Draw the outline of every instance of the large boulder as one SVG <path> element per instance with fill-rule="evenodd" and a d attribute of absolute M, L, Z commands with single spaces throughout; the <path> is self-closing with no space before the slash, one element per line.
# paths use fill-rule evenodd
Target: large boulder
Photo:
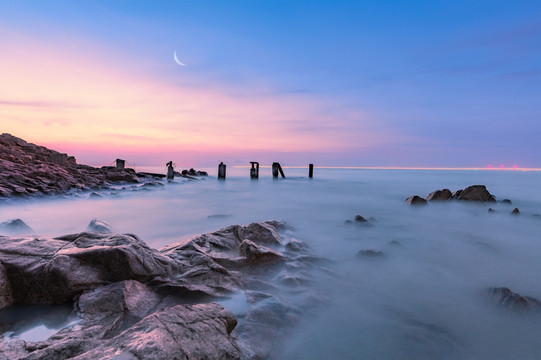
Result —
<path fill-rule="evenodd" d="M 495 202 L 495 197 L 488 191 L 484 185 L 473 185 L 469 186 L 463 190 L 458 190 L 453 194 L 453 198 L 460 200 L 468 201 L 489 202 Z"/>
<path fill-rule="evenodd" d="M 407 198 L 405 201 L 408 205 L 423 205 L 427 204 L 427 200 L 420 197 L 416 195 L 415 195 Z"/>
<path fill-rule="evenodd" d="M 171 273 L 175 267 L 172 261 L 147 246 L 144 242 L 134 235 L 112 235 L 84 232 L 54 239 L 38 238 L 9 238 L 0 236 L 0 262 L 5 269 L 4 274 L 11 287 L 11 296 L 16 303 L 62 303 L 71 300 L 73 296 L 98 286 L 124 280 L 133 279 L 145 282 L 157 276 L 164 276 Z"/>
<path fill-rule="evenodd" d="M 428 201 L 443 201 L 452 199 L 452 194 L 450 190 L 448 189 L 444 189 L 440 190 L 437 190 L 432 192 L 424 198 Z"/>

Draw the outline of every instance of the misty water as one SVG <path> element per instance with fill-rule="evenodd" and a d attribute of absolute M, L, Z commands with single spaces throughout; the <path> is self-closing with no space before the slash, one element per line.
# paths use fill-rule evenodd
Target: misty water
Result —
<path fill-rule="evenodd" d="M 332 260 L 325 265 L 334 277 L 317 277 L 309 286 L 326 296 L 326 300 L 301 320 L 289 335 L 277 357 L 287 359 L 402 359 L 497 359 L 501 358 L 534 359 L 541 357 L 541 314 L 533 311 L 516 311 L 496 305 L 484 293 L 488 287 L 507 287 L 517 293 L 541 299 L 541 207 L 541 172 L 499 171 L 456 171 L 315 169 L 315 179 L 307 179 L 307 169 L 284 169 L 287 179 L 273 179 L 268 168 L 261 169 L 260 180 L 250 180 L 247 168 L 229 168 L 227 181 L 216 181 L 214 169 L 209 170 L 210 177 L 197 181 L 176 180 L 152 191 L 123 192 L 100 198 L 45 199 L 8 203 L 0 206 L 0 221 L 21 217 L 39 236 L 56 236 L 83 231 L 93 217 L 109 222 L 115 232 L 136 234 L 151 246 L 157 248 L 230 225 L 269 220 L 283 220 L 293 227 L 292 235 L 310 245 L 314 254 Z M 412 208 L 403 201 L 406 197 L 416 194 L 423 197 L 433 190 L 448 188 L 453 191 L 475 184 L 483 184 L 499 199 L 509 198 L 514 204 L 447 202 Z M 223 303 L 235 313 L 242 312 L 244 299 L 241 294 Z M 344 223 L 358 214 L 371 219 L 373 226 L 360 226 Z M 367 249 L 381 250 L 385 255 L 375 258 L 358 258 L 356 252 Z M 515 217 L 509 213 L 517 206 L 521 214 Z"/>

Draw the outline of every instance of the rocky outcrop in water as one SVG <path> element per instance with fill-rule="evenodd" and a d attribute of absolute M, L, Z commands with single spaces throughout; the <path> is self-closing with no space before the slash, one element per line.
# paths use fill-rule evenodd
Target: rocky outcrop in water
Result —
<path fill-rule="evenodd" d="M 460 200 L 466 201 L 489 202 L 495 202 L 495 197 L 488 191 L 484 185 L 474 185 L 466 187 L 464 190 L 458 190 L 453 194 L 453 198 Z"/>
<path fill-rule="evenodd" d="M 0 197 L 26 197 L 40 195 L 62 194 L 72 191 L 87 191 L 93 189 L 107 188 L 113 185 L 126 184 L 133 184 L 148 181 L 152 181 L 155 177 L 149 174 L 137 173 L 132 169 L 119 169 L 111 166 L 99 168 L 77 164 L 76 159 L 72 156 L 54 151 L 42 146 L 32 144 L 4 132 L 0 137 Z"/>
<path fill-rule="evenodd" d="M 25 222 L 20 219 L 10 219 L 10 220 L 0 223 L 0 234 L 21 235 L 27 235 L 33 233 L 33 229 L 26 224 Z"/>
<path fill-rule="evenodd" d="M 434 191 L 427 195 L 424 199 L 416 195 L 407 198 L 406 203 L 413 205 L 425 204 L 429 201 L 446 201 L 454 199 L 462 201 L 481 202 L 495 202 L 496 200 L 495 196 L 488 191 L 484 185 L 471 185 L 464 189 L 458 190 L 453 193 L 448 189 L 443 189 Z M 511 201 L 506 199 L 509 203 Z"/>
<path fill-rule="evenodd" d="M 428 201 L 443 201 L 448 200 L 452 198 L 452 194 L 450 190 L 448 189 L 443 189 L 441 190 L 437 190 L 427 195 L 425 198 Z"/>
<path fill-rule="evenodd" d="M 487 289 L 488 295 L 492 297 L 499 305 L 512 309 L 527 310 L 537 310 L 541 309 L 541 302 L 537 299 L 530 297 L 517 294 L 512 291 L 508 288 L 504 287 L 495 287 Z"/>
<path fill-rule="evenodd" d="M 307 247 L 297 240 L 284 241 L 277 232 L 286 231 L 282 223 L 271 221 L 244 226 L 234 225 L 209 234 L 204 234 L 160 250 L 152 249 L 133 234 L 111 234 L 88 231 L 56 238 L 13 238 L 0 236 L 0 308 L 15 304 L 73 304 L 79 315 L 79 322 L 61 330 L 45 341 L 29 342 L 7 337 L 0 343 L 0 355 L 14 359 L 94 359 L 121 358 L 130 359 L 203 358 L 214 359 L 265 358 L 273 351 L 308 306 L 318 301 L 319 296 L 307 290 L 311 279 L 305 274 L 321 260 L 309 255 Z M 245 294 L 246 309 L 236 330 L 237 318 L 221 305 L 208 302 L 235 294 Z M 283 298 L 288 291 L 275 292 L 279 283 L 286 289 L 291 286 L 292 299 Z"/>
<path fill-rule="evenodd" d="M 415 195 L 407 198 L 405 201 L 408 205 L 423 205 L 427 204 L 427 200 L 420 197 L 416 195 Z"/>

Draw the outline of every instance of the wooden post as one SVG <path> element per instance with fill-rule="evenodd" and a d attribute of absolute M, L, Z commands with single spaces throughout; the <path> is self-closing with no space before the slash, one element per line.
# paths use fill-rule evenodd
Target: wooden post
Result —
<path fill-rule="evenodd" d="M 272 165 L 272 172 L 273 178 L 277 178 L 278 176 L 278 169 L 279 163 L 274 162 Z"/>
<path fill-rule="evenodd" d="M 122 170 L 125 168 L 125 160 L 120 159 L 116 159 L 116 168 Z"/>
<path fill-rule="evenodd" d="M 281 178 L 285 178 L 285 177 L 284 173 L 279 163 L 275 162 L 272 165 L 272 173 L 274 178 L 277 178 L 279 172 L 281 176 L 283 177 Z"/>
<path fill-rule="evenodd" d="M 257 162 L 249 162 L 251 163 L 250 176 L 253 179 L 258 179 L 259 175 L 259 163 Z"/>
<path fill-rule="evenodd" d="M 313 164 L 309 164 L 309 178 L 313 178 L 313 170 L 314 166 Z"/>
<path fill-rule="evenodd" d="M 218 166 L 218 179 L 226 179 L 226 166 L 222 161 Z"/>
<path fill-rule="evenodd" d="M 168 166 L 167 171 L 167 179 L 170 180 L 174 179 L 174 170 L 172 161 L 171 161 L 166 164 L 167 168 Z"/>

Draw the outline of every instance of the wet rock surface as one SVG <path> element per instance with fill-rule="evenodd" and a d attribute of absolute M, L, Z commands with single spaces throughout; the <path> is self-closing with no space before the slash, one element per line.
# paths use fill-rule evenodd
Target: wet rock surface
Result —
<path fill-rule="evenodd" d="M 99 168 L 78 164 L 75 158 L 41 146 L 29 143 L 12 135 L 4 133 L 0 137 L 0 198 L 19 197 L 29 197 L 43 195 L 51 195 L 75 192 L 97 190 L 108 188 L 114 185 L 135 184 L 153 181 L 160 178 L 147 173 L 137 173 L 131 168 L 120 169 L 110 166 Z"/>
<path fill-rule="evenodd" d="M 43 341 L 29 342 L 6 336 L 0 344 L 0 353 L 5 359 L 109 359 L 114 358 L 137 359 L 190 358 L 224 359 L 264 358 L 272 354 L 304 311 L 322 298 L 308 289 L 311 273 L 317 262 L 303 242 L 293 239 L 285 241 L 279 233 L 289 231 L 282 223 L 270 221 L 243 226 L 235 225 L 156 250 L 149 247 L 135 235 L 86 232 L 54 238 L 16 238 L 0 236 L 0 306 L 7 310 L 11 304 L 72 304 L 80 320 Z M 221 305 L 212 302 L 242 293 L 246 300 L 246 309 L 237 317 Z M 292 297 L 282 290 L 278 296 L 276 285 L 292 280 L 294 284 L 288 288 Z"/>

